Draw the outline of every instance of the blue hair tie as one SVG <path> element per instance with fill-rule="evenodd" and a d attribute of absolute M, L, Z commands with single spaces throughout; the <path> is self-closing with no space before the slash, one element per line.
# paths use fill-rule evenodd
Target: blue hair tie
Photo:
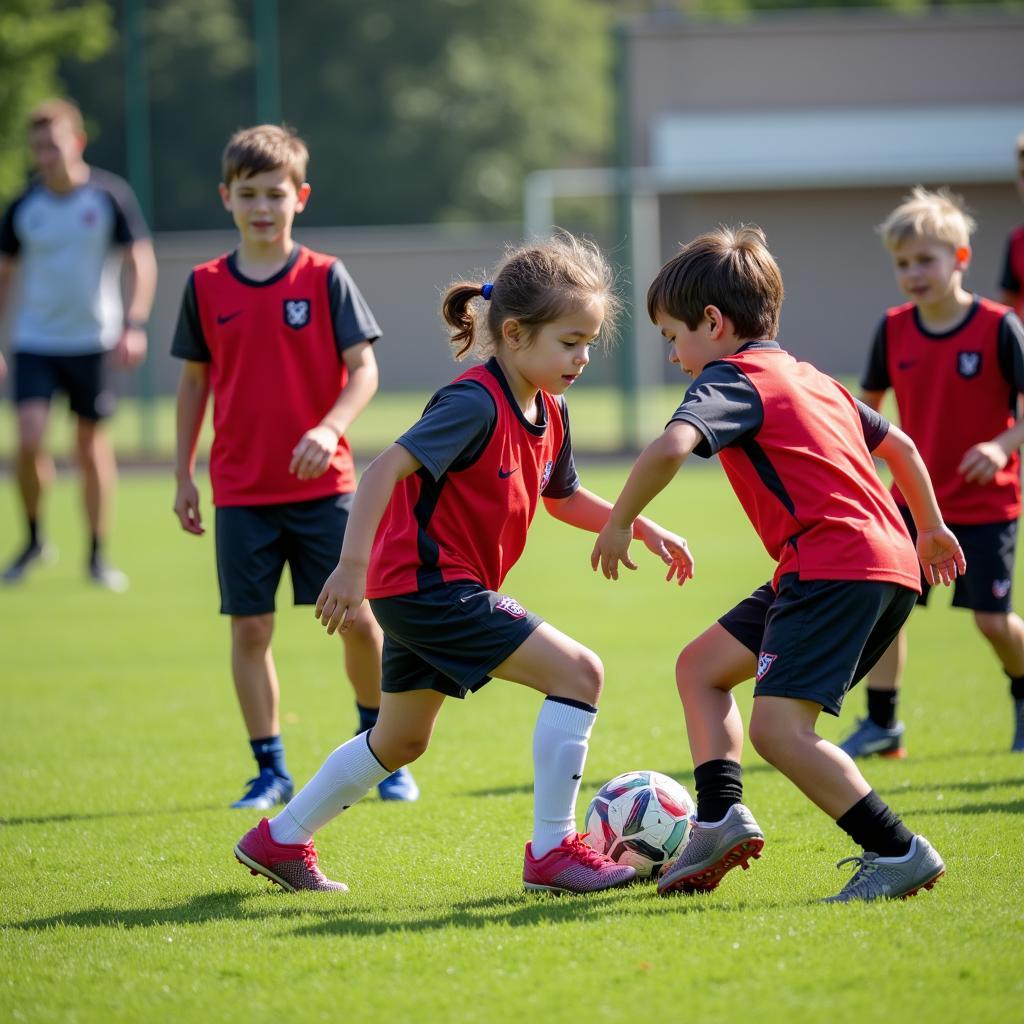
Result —
<path fill-rule="evenodd" d="M 493 284 L 489 283 L 484 283 L 481 288 L 481 297 L 485 300 L 490 300 L 493 289 Z"/>

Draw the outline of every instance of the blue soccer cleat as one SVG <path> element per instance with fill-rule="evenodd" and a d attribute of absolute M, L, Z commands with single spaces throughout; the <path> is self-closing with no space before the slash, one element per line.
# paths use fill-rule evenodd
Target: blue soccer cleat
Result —
<path fill-rule="evenodd" d="M 381 800 L 412 802 L 419 798 L 419 789 L 413 777 L 406 767 L 402 767 L 393 773 L 378 784 L 378 792 Z"/>
<path fill-rule="evenodd" d="M 287 803 L 293 795 L 293 783 L 290 777 L 279 776 L 271 769 L 263 769 L 256 778 L 247 781 L 249 788 L 244 797 L 230 805 L 235 809 L 249 809 L 268 810 L 280 803 Z"/>
<path fill-rule="evenodd" d="M 839 746 L 846 754 L 855 759 L 875 755 L 887 758 L 904 759 L 907 754 L 902 742 L 905 729 L 903 722 L 898 722 L 890 729 L 878 725 L 869 718 L 859 719 L 857 727 Z"/>

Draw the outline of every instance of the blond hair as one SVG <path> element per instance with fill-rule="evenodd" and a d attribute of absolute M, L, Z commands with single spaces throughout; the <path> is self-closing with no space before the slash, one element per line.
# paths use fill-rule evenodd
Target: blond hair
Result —
<path fill-rule="evenodd" d="M 309 155 L 306 145 L 293 129 L 286 125 L 263 124 L 240 130 L 229 139 L 222 158 L 222 181 L 228 187 L 234 178 L 246 178 L 271 170 L 284 169 L 298 189 L 305 182 Z"/>
<path fill-rule="evenodd" d="M 596 245 L 562 231 L 545 242 L 509 249 L 491 278 L 491 284 L 457 281 L 447 289 L 442 305 L 442 317 L 450 329 L 450 342 L 456 358 L 460 360 L 471 354 L 484 358 L 493 353 L 506 320 L 513 319 L 523 326 L 529 338 L 541 325 L 554 321 L 596 299 L 604 305 L 602 343 L 607 347 L 620 309 L 620 301 L 615 293 L 612 270 Z M 485 310 L 473 300 L 484 300 L 486 305 L 486 331 L 479 330 L 478 316 Z"/>
<path fill-rule="evenodd" d="M 782 276 L 778 266 L 767 247 L 763 230 L 758 225 L 742 225 L 731 227 L 720 225 L 718 229 L 701 235 L 689 242 L 663 266 L 650 286 L 647 296 L 648 313 L 653 322 L 660 312 L 683 322 L 693 331 L 703 320 L 705 307 L 715 305 L 731 320 L 737 336 L 744 339 L 773 338 L 777 335 L 780 311 L 784 295 Z"/>
<path fill-rule="evenodd" d="M 67 123 L 76 135 L 85 135 L 85 130 L 81 112 L 77 104 L 69 100 L 60 98 L 51 98 L 42 102 L 32 109 L 27 120 L 27 126 L 29 130 L 48 127 L 56 122 L 63 121 Z"/>
<path fill-rule="evenodd" d="M 963 198 L 944 187 L 931 191 L 917 185 L 904 200 L 877 229 L 886 248 L 891 251 L 912 238 L 929 238 L 948 245 L 955 249 L 968 246 L 971 235 L 976 227 L 976 221 L 968 214 Z"/>

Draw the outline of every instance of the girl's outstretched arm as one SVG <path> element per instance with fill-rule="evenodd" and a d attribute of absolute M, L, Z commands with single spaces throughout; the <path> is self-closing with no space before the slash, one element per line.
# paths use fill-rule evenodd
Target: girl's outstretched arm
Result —
<path fill-rule="evenodd" d="M 355 612 L 365 597 L 366 577 L 372 545 L 379 525 L 396 484 L 419 469 L 422 465 L 407 449 L 396 443 L 383 451 L 362 473 L 346 528 L 344 541 L 338 565 L 325 582 L 315 607 L 315 615 L 332 635 L 338 628 L 344 632 L 350 625 Z"/>
<path fill-rule="evenodd" d="M 634 535 L 634 525 L 643 510 L 672 480 L 685 460 L 704 437 L 695 426 L 684 421 L 673 421 L 658 438 L 645 448 L 634 465 L 607 522 L 600 532 L 591 556 L 591 567 L 596 571 L 599 565 L 606 578 L 618 580 L 618 562 L 632 570 L 637 569 L 628 554 L 629 545 Z"/>
<path fill-rule="evenodd" d="M 646 517 L 638 516 L 632 526 L 632 536 L 645 544 L 649 550 L 663 561 L 669 568 L 666 580 L 675 578 L 680 586 L 693 576 L 694 562 L 685 539 L 667 530 Z M 612 508 L 609 502 L 583 487 L 567 498 L 561 499 L 545 499 L 545 506 L 553 517 L 568 524 L 590 532 L 599 533 L 606 527 Z"/>

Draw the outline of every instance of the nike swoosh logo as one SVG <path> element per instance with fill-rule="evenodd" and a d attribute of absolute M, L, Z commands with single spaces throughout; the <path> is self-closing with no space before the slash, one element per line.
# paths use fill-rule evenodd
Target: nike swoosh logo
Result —
<path fill-rule="evenodd" d="M 223 325 L 241 314 L 241 310 L 225 315 L 217 315 L 217 322 L 219 325 Z"/>
<path fill-rule="evenodd" d="M 572 777 L 573 780 L 579 780 L 583 777 L 582 776 L 581 774 L 574 774 Z"/>
<path fill-rule="evenodd" d="M 912 368 L 916 364 L 916 360 L 904 360 L 898 362 L 898 369 L 902 370 L 906 370 Z"/>
<path fill-rule="evenodd" d="M 519 470 L 519 466 L 507 471 L 502 468 L 499 468 L 498 473 L 499 477 L 503 479 L 509 477 Z"/>

